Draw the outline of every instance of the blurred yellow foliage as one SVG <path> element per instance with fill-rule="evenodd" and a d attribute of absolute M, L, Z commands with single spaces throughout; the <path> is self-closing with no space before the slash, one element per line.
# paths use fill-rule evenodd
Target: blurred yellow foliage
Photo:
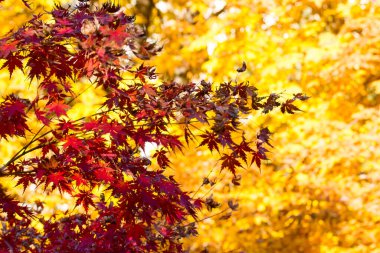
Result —
<path fill-rule="evenodd" d="M 301 107 L 304 111 L 292 117 L 268 116 L 263 123 L 254 116 L 247 117 L 243 126 L 248 136 L 254 136 L 261 125 L 266 123 L 274 133 L 271 161 L 267 163 L 261 173 L 253 167 L 241 172 L 242 178 L 241 186 L 237 187 L 219 169 L 211 155 L 200 152 L 191 147 L 184 157 L 177 154 L 173 167 L 178 178 L 189 191 L 202 184 L 202 177 L 209 177 L 217 182 L 210 191 L 210 186 L 203 186 L 196 195 L 208 197 L 212 192 L 215 199 L 226 205 L 228 199 L 238 200 L 239 208 L 229 220 L 219 220 L 217 216 L 199 223 L 200 237 L 190 239 L 185 243 L 192 253 L 206 249 L 210 252 L 380 252 L 380 184 L 380 90 L 379 86 L 380 36 L 380 1 L 274 0 L 188 1 L 184 5 L 169 0 L 154 2 L 161 7 L 158 17 L 162 21 L 151 24 L 150 31 L 161 35 L 166 47 L 161 55 L 153 60 L 160 72 L 182 81 L 206 78 L 215 82 L 222 81 L 226 78 L 237 78 L 235 70 L 244 60 L 247 64 L 247 71 L 244 76 L 261 89 L 291 94 L 302 91 L 313 97 Z M 204 217 L 210 216 L 210 212 L 205 212 Z"/>

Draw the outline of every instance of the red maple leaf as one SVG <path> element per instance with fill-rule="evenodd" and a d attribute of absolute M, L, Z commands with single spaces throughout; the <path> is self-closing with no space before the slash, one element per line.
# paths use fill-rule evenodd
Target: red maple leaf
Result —
<path fill-rule="evenodd" d="M 126 26 L 119 26 L 119 27 L 115 29 L 111 29 L 108 27 L 103 27 L 99 30 L 103 33 L 103 35 L 110 37 L 108 41 L 110 42 L 114 41 L 118 46 L 123 46 L 126 39 L 129 35 L 130 34 L 126 32 L 127 28 Z"/>
<path fill-rule="evenodd" d="M 270 142 L 269 143 L 271 133 L 269 129 L 266 127 L 262 129 L 261 128 L 258 134 L 257 135 L 258 143 L 260 144 L 264 143 L 270 146 L 271 147 L 273 147 Z"/>
<path fill-rule="evenodd" d="M 61 101 L 55 101 L 57 102 L 53 102 L 46 106 L 46 109 L 47 107 L 49 113 L 53 113 L 55 114 L 59 117 L 63 115 L 67 116 L 66 112 L 70 107 L 69 105 L 65 104 Z"/>
<path fill-rule="evenodd" d="M 63 147 L 66 151 L 68 148 L 72 148 L 78 151 L 83 147 L 83 143 L 81 139 L 79 139 L 75 136 L 73 135 L 69 135 L 71 136 L 66 136 L 65 141 L 64 145 L 63 143 Z"/>
<path fill-rule="evenodd" d="M 144 66 L 144 64 L 141 64 L 135 71 L 131 70 L 128 71 L 135 74 L 135 78 L 139 78 L 144 84 L 145 82 L 145 78 L 147 75 L 150 79 L 150 76 L 155 75 L 153 74 L 155 69 L 152 67 L 148 66 Z M 143 85 L 146 87 L 143 87 L 144 91 L 149 95 L 150 92 L 152 94 L 156 92 L 149 86 L 151 85 Z"/>
<path fill-rule="evenodd" d="M 164 150 L 164 149 L 160 149 L 162 150 L 156 151 L 156 153 L 152 156 L 157 159 L 158 164 L 161 168 L 165 168 L 165 167 L 169 166 L 170 161 L 166 155 L 167 151 Z"/>
<path fill-rule="evenodd" d="M 144 92 L 150 96 L 157 96 L 157 94 L 154 88 L 155 87 L 150 86 L 152 85 L 146 84 L 142 86 L 144 87 L 143 88 Z"/>
<path fill-rule="evenodd" d="M 66 173 L 63 171 L 57 171 L 59 172 L 55 172 L 47 176 L 45 187 L 45 190 L 49 184 L 49 183 L 53 183 L 52 187 L 53 191 L 55 188 L 58 188 L 60 193 L 66 192 L 71 193 L 72 189 L 71 185 L 66 179 L 64 175 Z"/>
<path fill-rule="evenodd" d="M 76 206 L 81 205 L 83 206 L 86 212 L 88 212 L 89 205 L 90 206 L 95 206 L 93 200 L 93 198 L 96 196 L 90 192 L 82 190 L 79 191 L 81 192 L 77 194 L 73 197 L 77 197 Z"/>
<path fill-rule="evenodd" d="M 257 167 L 260 168 L 261 168 L 261 160 L 266 159 L 264 155 L 260 152 L 253 151 L 252 153 L 252 157 L 251 164 L 256 163 Z"/>
<path fill-rule="evenodd" d="M 39 120 L 45 125 L 49 125 L 50 121 L 50 119 L 44 116 L 47 114 L 43 111 L 36 108 L 35 109 L 34 111 L 37 118 Z"/>
<path fill-rule="evenodd" d="M 236 169 L 238 167 L 242 167 L 241 163 L 238 161 L 234 154 L 229 154 L 231 155 L 225 154 L 221 157 L 220 161 L 221 160 L 222 162 L 221 169 L 227 168 L 229 171 L 235 175 Z"/>
<path fill-rule="evenodd" d="M 29 72 L 28 76 L 32 81 L 36 76 L 37 80 L 42 74 L 42 76 L 46 76 L 48 67 L 46 56 L 44 50 L 40 48 L 36 48 L 35 51 L 32 51 L 29 56 L 29 59 L 26 65 L 29 67 Z"/>
<path fill-rule="evenodd" d="M 245 162 L 247 163 L 247 156 L 246 152 L 252 152 L 253 150 L 249 147 L 249 143 L 245 141 L 245 140 L 244 136 L 242 142 L 238 145 L 236 145 L 233 149 L 235 154 Z"/>
<path fill-rule="evenodd" d="M 83 124 L 83 129 L 87 131 L 91 131 L 99 128 L 100 122 L 99 124 L 98 120 L 92 119 L 90 121 Z"/>
<path fill-rule="evenodd" d="M 8 136 L 18 135 L 19 136 L 25 136 L 25 131 L 30 129 L 26 123 L 27 119 L 25 111 L 26 105 L 27 107 L 28 100 L 21 99 L 13 95 L 8 95 L 5 99 L 0 105 L 0 116 L 1 120 L 0 129 L 0 138 L 5 138 Z"/>
<path fill-rule="evenodd" d="M 16 220 L 15 217 L 16 214 L 20 216 L 21 217 L 25 218 L 31 214 L 30 210 L 25 206 L 21 206 L 19 201 L 15 200 L 8 196 L 1 196 L 0 208 L 1 208 L 3 212 L 7 213 L 7 217 L 9 221 L 9 222 L 12 226 Z"/>
<path fill-rule="evenodd" d="M 61 27 L 63 28 L 58 28 L 57 30 L 57 34 L 62 35 L 70 35 L 73 31 L 74 33 L 74 29 L 71 27 Z"/>
<path fill-rule="evenodd" d="M 98 169 L 94 172 L 97 179 L 107 182 L 111 182 L 115 179 L 114 178 L 113 174 L 112 174 L 114 170 L 112 168 L 104 166 Z"/>
<path fill-rule="evenodd" d="M 217 135 L 215 133 L 208 131 L 206 131 L 206 133 L 199 136 L 203 138 L 202 142 L 200 143 L 198 147 L 205 145 L 207 145 L 209 149 L 212 153 L 213 149 L 215 149 L 219 152 L 218 144 L 217 139 Z"/>
<path fill-rule="evenodd" d="M 75 181 L 77 186 L 83 185 L 87 185 L 89 183 L 78 173 L 74 173 L 71 178 Z"/>
<path fill-rule="evenodd" d="M 6 101 L 1 104 L 4 112 L 2 113 L 6 114 L 6 116 L 11 118 L 12 117 L 22 114 L 23 115 L 25 115 L 25 111 L 26 105 L 23 101 L 15 96 L 11 95 L 6 98 Z"/>
<path fill-rule="evenodd" d="M 31 176 L 26 176 L 19 178 L 19 180 L 17 182 L 16 186 L 21 185 L 23 185 L 23 189 L 24 193 L 26 189 L 31 183 L 35 183 L 35 178 Z"/>
<path fill-rule="evenodd" d="M 289 100 L 288 100 L 280 106 L 282 107 L 280 108 L 282 113 L 285 113 L 286 112 L 290 114 L 294 114 L 295 111 L 301 111 L 298 107 L 292 104 L 295 101 L 291 99 Z"/>
<path fill-rule="evenodd" d="M 141 127 L 140 128 L 136 130 L 136 131 L 132 136 L 132 137 L 138 146 L 144 147 L 146 142 L 154 142 L 154 141 L 149 131 L 148 130 Z"/>
<path fill-rule="evenodd" d="M 58 185 L 61 181 L 65 181 L 67 179 L 64 176 L 65 172 L 61 171 L 53 173 L 48 176 L 47 181 L 48 182 L 50 183 L 51 181 L 54 185 Z"/>
<path fill-rule="evenodd" d="M 17 45 L 19 42 L 20 41 L 6 42 L 3 41 L 0 45 L 0 58 L 4 58 L 8 56 L 11 53 L 17 50 Z"/>
<path fill-rule="evenodd" d="M 165 147 L 169 147 L 174 151 L 177 149 L 182 150 L 183 145 L 178 139 L 179 136 L 169 135 L 165 134 L 156 134 L 156 141 Z"/>
<path fill-rule="evenodd" d="M 13 72 L 15 69 L 17 67 L 22 70 L 23 69 L 23 65 L 21 59 L 23 58 L 18 55 L 14 55 L 11 53 L 6 57 L 7 61 L 5 62 L 1 68 L 2 69 L 7 66 L 8 68 L 9 74 L 10 72 L 10 77 L 12 76 Z"/>

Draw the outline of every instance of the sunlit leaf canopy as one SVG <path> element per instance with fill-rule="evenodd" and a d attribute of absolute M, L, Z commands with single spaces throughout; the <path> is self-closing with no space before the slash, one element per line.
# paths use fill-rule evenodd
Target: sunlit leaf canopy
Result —
<path fill-rule="evenodd" d="M 163 76 L 181 80 L 195 80 L 203 77 L 216 82 L 228 78 L 246 77 L 259 88 L 291 94 L 302 91 L 312 97 L 291 120 L 278 116 L 259 120 L 248 115 L 244 126 L 247 136 L 254 136 L 261 125 L 270 121 L 275 153 L 260 171 L 253 166 L 242 173 L 242 179 L 239 187 L 232 183 L 232 178 L 218 170 L 212 155 L 190 147 L 185 157 L 177 152 L 172 165 L 175 174 L 185 188 L 193 190 L 207 178 L 217 184 L 204 186 L 195 194 L 207 197 L 212 192 L 215 199 L 226 207 L 228 199 L 240 202 L 238 210 L 227 220 L 219 220 L 220 215 L 199 223 L 199 236 L 190 238 L 185 243 L 192 253 L 206 249 L 212 252 L 375 252 L 379 249 L 380 195 L 380 131 L 379 127 L 380 105 L 379 39 L 380 1 L 268 1 L 264 0 L 250 1 L 239 0 L 223 1 L 150 1 L 137 0 L 132 2 L 119 1 L 126 11 L 137 15 L 137 21 L 146 25 L 149 35 L 164 45 L 165 51 L 151 62 Z M 4 1 L 0 10 L 2 19 L 1 34 L 21 24 L 33 13 L 24 7 L 21 1 Z M 27 97 L 28 91 L 25 87 L 25 77 L 15 72 L 10 85 L 8 73 L 2 71 L 2 96 L 14 90 Z M 90 90 L 84 93 L 78 106 L 79 111 L 86 112 L 99 102 L 96 98 L 102 94 L 102 90 Z M 50 208 L 66 210 L 70 207 L 61 197 L 51 198 L 39 197 L 31 191 L 27 196 L 45 201 Z M 1 146 L 1 159 L 5 160 L 19 149 L 16 143 Z M 51 4 L 44 1 L 33 1 L 33 11 L 51 8 Z M 247 71 L 236 76 L 236 70 L 244 60 L 247 65 Z"/>

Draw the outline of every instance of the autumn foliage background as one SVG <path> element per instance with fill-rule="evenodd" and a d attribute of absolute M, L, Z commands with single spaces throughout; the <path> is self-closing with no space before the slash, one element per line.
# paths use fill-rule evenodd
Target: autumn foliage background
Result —
<path fill-rule="evenodd" d="M 380 252 L 380 164 L 380 104 L 380 1 L 331 1 L 327 0 L 303 1 L 292 0 L 286 1 L 249 0 L 213 1 L 137 1 L 132 3 L 120 1 L 126 12 L 137 15 L 137 23 L 145 23 L 150 36 L 164 45 L 165 50 L 151 61 L 162 76 L 180 81 L 207 79 L 216 82 L 237 78 L 235 69 L 245 60 L 248 69 L 238 77 L 248 80 L 261 90 L 291 94 L 301 92 L 313 97 L 301 106 L 302 111 L 290 117 L 278 114 L 261 117 L 246 116 L 244 127 L 247 136 L 255 136 L 261 125 L 269 125 L 273 134 L 270 159 L 260 170 L 253 166 L 249 169 L 239 171 L 242 177 L 239 187 L 231 183 L 232 175 L 218 169 L 210 152 L 203 152 L 191 147 L 187 149 L 184 157 L 179 153 L 172 157 L 173 172 L 184 189 L 194 191 L 206 177 L 217 184 L 202 186 L 196 194 L 201 197 L 213 194 L 214 198 L 225 205 L 227 199 L 239 202 L 239 209 L 228 218 L 222 215 L 199 222 L 199 236 L 189 238 L 184 244 L 192 253 L 206 249 L 212 252 Z M 33 11 L 28 10 L 21 1 L 4 1 L 0 8 L 1 24 L 0 29 L 3 36 L 10 28 L 19 26 L 39 10 L 52 8 L 53 2 L 33 1 Z M 25 75 L 14 72 L 11 85 L 8 72 L 4 70 L 0 73 L 1 83 L 0 96 L 15 92 L 23 96 L 28 96 L 28 91 L 25 87 Z M 42 201 L 49 211 L 68 210 L 72 204 L 66 196 L 52 195 L 48 197 L 34 193 L 32 189 L 27 189 L 24 199 Z M 74 109 L 87 115 L 98 103 L 104 91 L 93 89 L 83 94 Z M 5 163 L 21 146 L 14 142 L 7 144 L 2 142 L 0 149 L 0 164 Z M 9 180 L 4 183 L 7 187 L 14 187 L 14 182 Z M 23 190 L 20 186 L 12 190 L 21 194 Z M 211 215 L 205 210 L 203 217 Z"/>

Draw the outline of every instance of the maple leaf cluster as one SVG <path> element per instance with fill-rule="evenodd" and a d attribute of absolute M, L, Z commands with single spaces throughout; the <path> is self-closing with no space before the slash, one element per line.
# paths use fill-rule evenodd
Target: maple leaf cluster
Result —
<path fill-rule="evenodd" d="M 28 130 L 33 136 L 24 147 L 0 169 L 0 176 L 13 176 L 25 190 L 30 186 L 40 187 L 46 192 L 57 189 L 61 194 L 67 193 L 75 199 L 77 208 L 82 207 L 84 212 L 76 214 L 65 214 L 64 218 L 53 218 L 46 220 L 39 215 L 44 206 L 39 202 L 35 210 L 17 200 L 17 196 L 8 195 L 3 188 L 0 192 L 0 219 L 5 223 L 0 238 L 0 250 L 15 252 L 27 251 L 34 252 L 154 252 L 161 250 L 168 252 L 182 252 L 181 238 L 197 234 L 194 225 L 184 226 L 183 222 L 191 217 L 197 221 L 197 211 L 204 207 L 203 200 L 190 197 L 189 193 L 183 191 L 173 177 L 164 172 L 171 165 L 169 153 L 184 150 L 185 143 L 201 139 L 200 145 L 220 154 L 221 169 L 228 169 L 237 179 L 236 170 L 249 158 L 260 167 L 262 159 L 267 159 L 265 145 L 269 145 L 270 133 L 266 128 L 260 131 L 256 141 L 246 141 L 243 134 L 239 142 L 232 137 L 234 133 L 241 133 L 239 118 L 253 110 L 267 112 L 279 106 L 291 114 L 295 109 L 288 100 L 285 104 L 278 102 L 279 96 L 274 95 L 259 97 L 256 88 L 247 82 L 228 82 L 216 85 L 206 82 L 182 84 L 174 82 L 153 82 L 157 77 L 154 67 L 141 65 L 136 67 L 136 58 L 146 59 L 156 54 L 161 48 L 145 41 L 143 30 L 134 24 L 134 18 L 123 13 L 113 4 L 107 3 L 96 9 L 84 0 L 74 7 L 56 6 L 52 12 L 35 16 L 23 26 L 0 40 L 0 58 L 11 77 L 17 68 L 26 73 L 30 80 L 37 80 L 36 97 L 30 101 L 9 94 L 0 105 L 0 138 L 23 136 Z M 107 91 L 107 98 L 96 113 L 80 119 L 72 119 L 66 114 L 79 94 L 75 94 L 73 86 L 86 77 L 96 86 Z M 152 156 L 152 161 L 141 154 L 147 144 L 153 143 L 159 147 Z M 33 133 L 27 125 L 33 114 L 42 127 Z M 176 122 L 184 126 L 182 135 L 173 135 L 170 130 L 170 125 Z M 206 129 L 203 134 L 194 134 L 194 122 L 203 123 Z M 36 220 L 42 224 L 43 229 L 38 231 L 29 225 Z M 126 82 L 124 76 L 129 73 L 135 76 L 133 84 Z M 99 197 L 92 190 L 103 185 L 105 190 Z M 302 95 L 296 94 L 295 99 L 305 100 Z M 112 200 L 106 199 L 103 194 L 111 194 Z M 158 164 L 157 170 L 150 167 L 151 163 Z M 52 19 L 45 23 L 47 14 Z"/>
<path fill-rule="evenodd" d="M 0 119 L 1 123 L 0 128 L 0 138 L 7 138 L 7 136 L 25 136 L 25 131 L 28 131 L 30 129 L 26 123 L 27 119 L 26 114 L 26 108 L 28 107 L 29 101 L 25 99 L 21 99 L 16 96 L 12 94 L 12 95 L 7 96 L 4 100 L 0 105 Z"/>

